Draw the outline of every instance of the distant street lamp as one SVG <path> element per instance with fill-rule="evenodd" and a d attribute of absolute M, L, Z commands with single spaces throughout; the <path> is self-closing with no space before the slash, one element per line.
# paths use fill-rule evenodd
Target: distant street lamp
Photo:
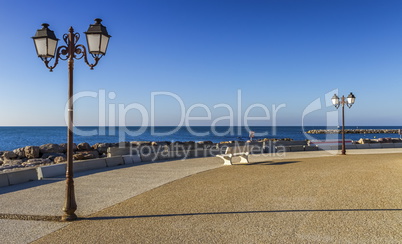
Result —
<path fill-rule="evenodd" d="M 33 38 L 38 57 L 40 57 L 45 64 L 47 68 L 51 71 L 57 66 L 59 59 L 64 60 L 68 60 L 68 76 L 69 80 L 68 97 L 68 131 L 67 156 L 66 179 L 66 191 L 65 204 L 63 208 L 64 214 L 61 219 L 64 221 L 71 221 L 77 219 L 77 215 L 75 213 L 77 207 L 75 199 L 73 175 L 73 90 L 73 75 L 74 59 L 79 59 L 84 58 L 85 63 L 92 69 L 98 64 L 98 62 L 106 53 L 107 48 L 110 36 L 105 28 L 101 23 L 102 19 L 95 19 L 95 24 L 90 25 L 88 29 L 85 33 L 89 52 L 94 59 L 94 64 L 89 64 L 87 57 L 87 51 L 85 46 L 77 43 L 80 37 L 80 33 L 74 33 L 74 29 L 70 27 L 69 32 L 63 35 L 63 39 L 66 44 L 57 48 L 58 39 L 56 37 L 53 31 L 48 28 L 49 24 L 42 24 L 42 29 L 38 29 L 34 37 Z M 55 58 L 53 67 L 48 65 L 52 58 Z"/>
<path fill-rule="evenodd" d="M 346 155 L 345 138 L 345 124 L 344 111 L 344 107 L 345 103 L 349 108 L 351 108 L 355 101 L 355 97 L 352 92 L 351 92 L 345 100 L 345 97 L 343 95 L 340 101 L 339 97 L 335 94 L 334 95 L 331 100 L 332 100 L 333 105 L 338 109 L 341 104 L 342 107 L 342 155 Z"/>

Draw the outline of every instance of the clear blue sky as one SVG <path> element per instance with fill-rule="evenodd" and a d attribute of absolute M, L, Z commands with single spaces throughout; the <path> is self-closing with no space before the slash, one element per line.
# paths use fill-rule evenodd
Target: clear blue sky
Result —
<path fill-rule="evenodd" d="M 0 126 L 25 125 L 64 125 L 64 110 L 67 97 L 67 61 L 60 62 L 54 72 L 50 73 L 36 54 L 31 38 L 43 23 L 48 23 L 59 39 L 72 25 L 78 33 L 84 32 L 95 18 L 101 18 L 112 36 L 107 54 L 92 71 L 80 60 L 75 62 L 75 92 L 114 92 L 115 99 L 106 98 L 106 125 L 110 116 L 117 125 L 124 118 L 119 118 L 119 106 L 144 106 L 150 119 L 152 92 L 165 92 L 175 94 L 179 97 L 187 111 L 195 104 L 204 104 L 204 108 L 198 107 L 189 112 L 190 116 L 207 117 L 206 107 L 211 111 L 211 119 L 195 121 L 195 124 L 207 125 L 217 118 L 230 115 L 227 108 L 213 108 L 218 104 L 229 104 L 233 109 L 236 124 L 238 118 L 237 95 L 240 88 L 242 97 L 241 119 L 248 107 L 254 104 L 262 104 L 269 109 L 270 119 L 251 122 L 260 125 L 299 125 L 303 122 L 310 125 L 325 125 L 328 113 L 336 109 L 327 105 L 326 94 L 338 88 L 339 95 L 347 95 L 352 91 L 357 97 L 355 106 L 346 110 L 347 125 L 402 125 L 401 93 L 402 85 L 402 1 L 380 0 L 169 0 L 93 1 L 16 1 L 0 0 L 0 17 L 2 36 L 0 40 Z M 156 125 L 174 125 L 180 121 L 180 107 L 178 101 L 171 96 L 157 95 L 155 99 L 154 121 Z M 78 125 L 98 125 L 99 107 L 97 98 L 87 97 L 78 100 L 75 107 L 75 120 Z M 126 114 L 125 122 L 130 126 L 144 122 L 138 109 L 130 109 Z M 321 99 L 322 108 L 302 117 L 304 111 L 315 99 Z M 251 109 L 250 116 L 265 116 L 261 106 Z M 274 123 L 272 106 L 287 105 L 278 110 Z M 79 43 L 86 44 L 84 34 Z M 217 125 L 223 125 L 228 121 L 223 120 Z"/>

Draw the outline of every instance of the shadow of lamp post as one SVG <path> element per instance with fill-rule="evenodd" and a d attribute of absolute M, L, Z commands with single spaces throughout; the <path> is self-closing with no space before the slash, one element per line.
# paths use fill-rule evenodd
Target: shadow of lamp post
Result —
<path fill-rule="evenodd" d="M 355 101 L 355 97 L 352 92 L 347 96 L 349 97 L 345 98 L 345 96 L 342 96 L 341 101 L 339 98 L 335 93 L 334 95 L 331 100 L 333 104 L 338 110 L 339 106 L 342 106 L 342 155 L 346 155 L 345 138 L 345 125 L 344 108 L 345 104 L 350 108 L 351 108 Z"/>
<path fill-rule="evenodd" d="M 86 33 L 85 31 L 88 47 L 88 51 L 94 59 L 94 63 L 88 63 L 87 50 L 85 46 L 77 43 L 80 37 L 80 33 L 75 33 L 73 28 L 71 26 L 68 33 L 63 35 L 63 39 L 66 44 L 57 48 L 58 39 L 56 37 L 53 31 L 48 28 L 50 24 L 42 24 L 42 29 L 38 29 L 34 37 L 33 38 L 38 57 L 40 57 L 48 69 L 51 71 L 55 68 L 60 60 L 68 60 L 68 78 L 69 82 L 68 95 L 68 109 L 67 156 L 66 179 L 66 189 L 65 204 L 63 208 L 64 213 L 62 217 L 62 221 L 71 221 L 77 219 L 75 212 L 77 208 L 75 198 L 73 176 L 73 77 L 74 59 L 78 60 L 84 58 L 85 63 L 92 69 L 97 65 L 99 61 L 106 53 L 107 48 L 110 36 L 105 28 L 101 23 L 102 19 L 95 19 L 95 24 L 91 24 Z M 49 62 L 54 58 L 55 58 L 53 66 L 49 65 Z"/>

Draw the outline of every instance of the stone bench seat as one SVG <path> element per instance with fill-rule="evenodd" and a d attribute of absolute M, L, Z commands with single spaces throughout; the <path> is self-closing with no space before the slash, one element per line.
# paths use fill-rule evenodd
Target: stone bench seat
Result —
<path fill-rule="evenodd" d="M 215 155 L 218 157 L 222 158 L 224 161 L 224 165 L 232 165 L 232 158 L 235 157 L 240 157 L 240 163 L 249 163 L 248 156 L 250 153 L 250 146 L 248 145 L 242 145 L 244 146 L 239 146 L 227 147 L 225 151 L 225 154 Z"/>

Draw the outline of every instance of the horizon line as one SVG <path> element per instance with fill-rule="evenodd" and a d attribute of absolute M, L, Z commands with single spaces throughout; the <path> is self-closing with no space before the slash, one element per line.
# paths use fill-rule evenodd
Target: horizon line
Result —
<path fill-rule="evenodd" d="M 250 127 L 248 128 L 255 127 L 312 127 L 316 126 L 323 127 L 343 127 L 341 126 L 337 126 L 317 125 L 278 125 L 274 126 L 270 125 L 246 125 L 248 126 L 242 125 L 217 125 L 213 126 L 209 125 L 181 125 L 183 126 L 175 125 L 155 125 L 153 126 L 143 126 L 146 127 Z M 0 125 L 0 129 L 2 127 L 67 127 L 67 125 Z M 116 127 L 114 128 L 123 127 L 144 127 L 140 125 L 117 126 L 109 126 L 89 125 L 78 125 L 73 127 L 101 127 L 99 128 L 106 127 Z M 402 127 L 402 125 L 348 125 L 344 127 L 377 127 L 381 126 L 388 127 Z"/>

